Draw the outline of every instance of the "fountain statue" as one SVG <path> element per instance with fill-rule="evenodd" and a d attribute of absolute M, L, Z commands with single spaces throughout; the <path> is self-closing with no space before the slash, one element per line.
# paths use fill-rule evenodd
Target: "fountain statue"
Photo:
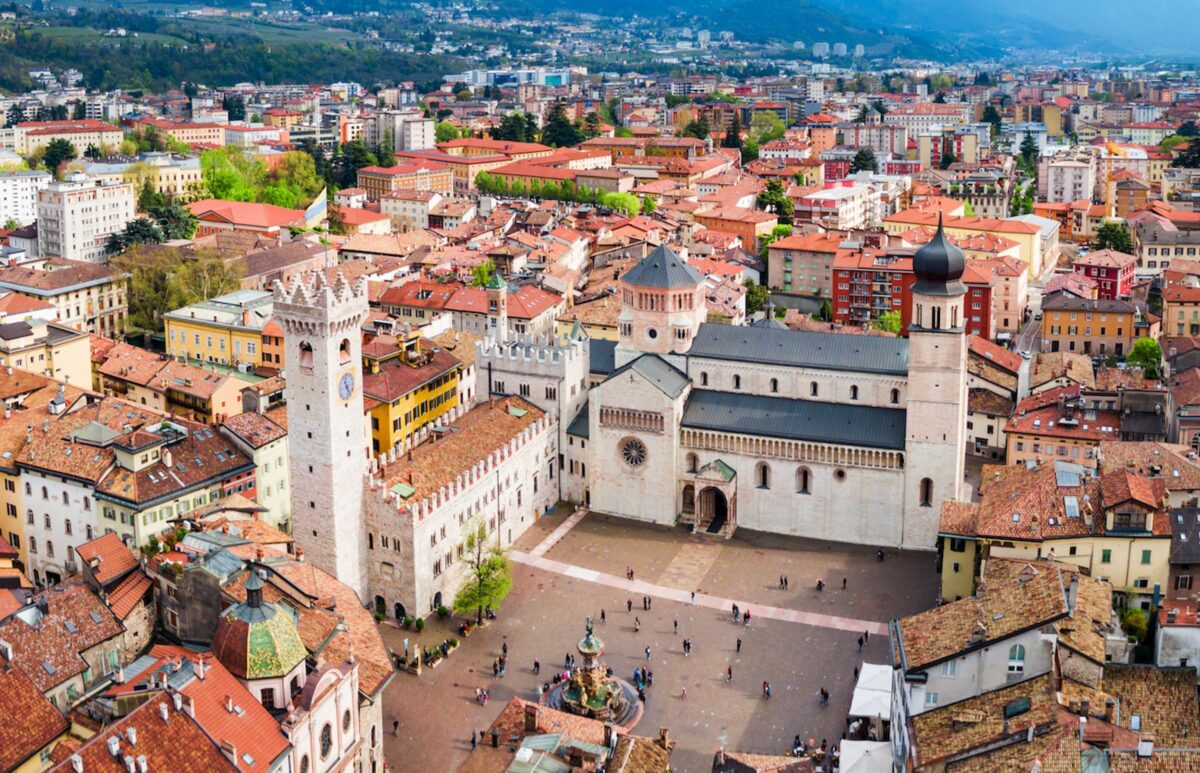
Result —
<path fill-rule="evenodd" d="M 552 688 L 547 696 L 546 702 L 548 706 L 570 713 L 620 725 L 627 730 L 640 718 L 642 707 L 635 688 L 624 680 L 610 675 L 601 658 L 605 651 L 603 643 L 595 634 L 592 617 L 587 617 L 585 627 L 585 636 L 578 642 L 577 647 L 581 662 L 570 674 L 568 678 Z"/>

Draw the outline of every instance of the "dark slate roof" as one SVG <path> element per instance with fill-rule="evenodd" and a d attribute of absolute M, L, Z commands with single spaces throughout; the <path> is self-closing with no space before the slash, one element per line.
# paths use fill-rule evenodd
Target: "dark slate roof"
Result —
<path fill-rule="evenodd" d="M 589 369 L 590 373 L 608 376 L 615 368 L 615 355 L 616 341 L 593 339 L 589 343 Z"/>
<path fill-rule="evenodd" d="M 0 325 L 0 338 L 6 340 L 10 340 L 27 336 L 31 334 L 32 329 L 28 322 L 21 321 Z"/>
<path fill-rule="evenodd" d="M 1173 564 L 1200 564 L 1200 509 L 1194 508 L 1174 508 L 1169 511 L 1170 524 L 1172 529 L 1172 537 L 1169 561 Z"/>
<path fill-rule="evenodd" d="M 848 335 L 844 334 L 800 331 L 753 326 L 737 326 L 703 323 L 688 352 L 689 358 L 709 358 L 831 370 L 900 375 L 908 375 L 908 340 L 897 337 Z"/>
<path fill-rule="evenodd" d="M 675 253 L 665 246 L 661 245 L 621 276 L 621 281 L 634 286 L 668 289 L 699 286 L 704 280 L 700 272 L 685 262 Z"/>
<path fill-rule="evenodd" d="M 752 323 L 751 327 L 759 328 L 778 329 L 788 329 L 785 324 L 772 316 L 768 315 Z"/>
<path fill-rule="evenodd" d="M 906 410 L 867 406 L 813 402 L 805 400 L 696 389 L 689 397 L 682 422 L 683 427 L 788 439 L 897 450 L 905 449 Z"/>
<path fill-rule="evenodd" d="M 614 371 L 609 378 L 614 378 L 630 370 L 637 372 L 656 386 L 670 397 L 677 398 L 691 382 L 687 375 L 656 354 L 643 354 Z"/>
<path fill-rule="evenodd" d="M 571 422 L 567 429 L 567 434 L 585 439 L 589 439 L 589 404 L 586 398 L 578 413 Z"/>

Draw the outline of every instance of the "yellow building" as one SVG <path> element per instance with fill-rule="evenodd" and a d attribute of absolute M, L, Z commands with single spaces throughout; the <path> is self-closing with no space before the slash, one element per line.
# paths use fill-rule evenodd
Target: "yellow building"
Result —
<path fill-rule="evenodd" d="M 1050 558 L 1081 567 L 1092 577 L 1109 581 L 1117 590 L 1142 599 L 1167 588 L 1171 540 L 1166 490 L 1163 478 L 1149 478 L 1124 468 L 1098 477 L 1086 474 L 1080 466 L 1062 461 L 1032 466 L 984 466 L 979 503 L 945 502 L 942 510 L 938 544 L 942 599 L 948 601 L 971 596 L 981 563 L 993 556 L 1023 560 Z"/>
<path fill-rule="evenodd" d="M 235 366 L 247 369 L 258 367 L 263 364 L 263 332 L 272 314 L 273 300 L 270 291 L 240 290 L 235 292 L 175 310 L 164 315 L 167 351 L 172 356 L 180 359 Z"/>
<path fill-rule="evenodd" d="M 88 334 L 38 318 L 6 324 L 0 336 L 0 366 L 16 368 L 53 378 L 76 386 L 89 387 L 92 381 L 91 372 L 90 339 Z"/>
<path fill-rule="evenodd" d="M 591 340 L 617 341 L 619 336 L 618 331 L 618 318 L 622 307 L 617 296 L 604 295 L 599 298 L 585 302 L 575 303 L 556 319 L 556 335 L 560 338 L 574 336 L 580 327 Z"/>
<path fill-rule="evenodd" d="M 373 454 L 381 454 L 399 446 L 417 431 L 441 417 L 458 404 L 458 384 L 462 363 L 450 353 L 415 333 L 403 338 L 380 336 L 363 346 L 364 371 L 363 384 L 365 408 L 369 414 Z"/>

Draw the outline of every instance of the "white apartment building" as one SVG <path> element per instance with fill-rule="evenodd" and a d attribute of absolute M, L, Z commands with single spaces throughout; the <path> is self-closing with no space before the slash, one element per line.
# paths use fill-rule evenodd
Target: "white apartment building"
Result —
<path fill-rule="evenodd" d="M 420 111 L 415 109 L 383 110 L 365 121 L 364 140 L 368 146 L 372 147 L 382 144 L 390 138 L 392 151 L 411 151 L 432 149 L 435 145 L 435 121 L 424 117 Z"/>
<path fill-rule="evenodd" d="M 1039 196 L 1049 203 L 1068 203 L 1080 200 L 1091 200 L 1096 187 L 1096 166 L 1094 157 L 1090 154 L 1074 154 L 1070 156 L 1056 158 L 1043 164 L 1043 174 L 1039 175 L 1039 191 Z"/>
<path fill-rule="evenodd" d="M 435 191 L 402 189 L 382 195 L 379 200 L 381 214 L 390 216 L 394 231 L 407 231 L 429 228 L 429 212 L 440 203 L 443 197 Z"/>
<path fill-rule="evenodd" d="M 868 186 L 855 184 L 829 188 L 803 196 L 796 202 L 795 215 L 797 222 L 813 222 L 835 230 L 861 229 L 867 227 L 872 210 L 871 204 L 872 192 Z"/>
<path fill-rule="evenodd" d="M 48 187 L 52 179 L 51 175 L 44 171 L 30 171 L 0 173 L 0 224 L 12 219 L 25 226 L 37 219 L 37 211 L 38 193 Z"/>
<path fill-rule="evenodd" d="M 50 183 L 45 190 L 39 192 L 37 210 L 39 255 L 46 256 L 54 255 L 73 260 L 97 263 L 105 262 L 107 241 L 110 235 L 121 230 L 135 218 L 135 187 L 128 183 L 105 184 L 88 178 L 81 173 L 74 173 L 68 180 Z"/>

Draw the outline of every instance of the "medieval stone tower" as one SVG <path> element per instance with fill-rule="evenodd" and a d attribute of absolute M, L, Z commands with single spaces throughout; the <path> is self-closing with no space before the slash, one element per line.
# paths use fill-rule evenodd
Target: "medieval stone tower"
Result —
<path fill-rule="evenodd" d="M 964 324 L 966 286 L 960 281 L 965 267 L 964 253 L 947 239 L 940 222 L 935 237 L 915 254 L 913 267 L 917 279 L 912 288 L 913 310 L 909 332 L 908 401 L 906 421 L 906 470 L 902 545 L 927 550 L 936 542 L 942 501 L 960 498 L 964 473 L 965 440 L 967 409 L 967 365 L 968 343 Z"/>
<path fill-rule="evenodd" d="M 618 319 L 619 338 L 615 356 L 617 368 L 636 358 L 643 353 L 669 354 L 687 352 L 701 323 L 705 322 L 707 311 L 703 291 L 704 277 L 667 247 L 660 246 L 621 276 L 618 287 L 621 294 L 622 310 Z"/>
<path fill-rule="evenodd" d="M 331 285 L 319 271 L 284 288 L 278 281 L 274 289 L 274 317 L 284 330 L 290 468 L 292 533 L 296 546 L 303 549 L 307 559 L 356 590 L 361 600 L 366 598 L 366 540 L 362 510 L 367 445 L 361 388 L 361 325 L 368 312 L 365 280 L 352 287 L 340 275 Z"/>

